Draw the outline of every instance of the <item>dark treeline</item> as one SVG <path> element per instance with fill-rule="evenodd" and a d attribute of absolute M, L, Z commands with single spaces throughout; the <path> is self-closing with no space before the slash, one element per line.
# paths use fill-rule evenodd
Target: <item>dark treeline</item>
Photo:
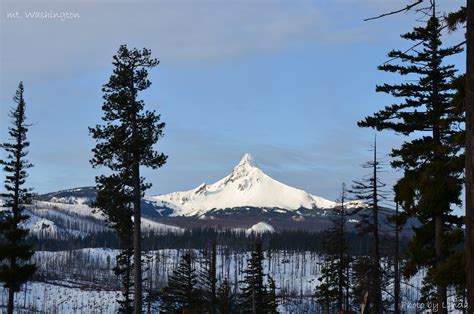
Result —
<path fill-rule="evenodd" d="M 164 249 L 206 249 L 213 240 L 217 245 L 224 246 L 233 251 L 240 252 L 252 250 L 257 239 L 262 241 L 264 248 L 268 250 L 284 250 L 297 252 L 308 251 L 326 253 L 325 240 L 328 232 L 290 231 L 283 230 L 277 233 L 248 234 L 244 231 L 239 232 L 228 230 L 221 231 L 211 228 L 197 228 L 178 233 L 168 233 L 162 234 L 149 233 L 143 236 L 143 249 L 146 251 Z M 58 251 L 98 247 L 105 247 L 115 249 L 120 249 L 119 239 L 115 231 L 107 231 L 92 234 L 82 238 L 58 239 L 51 239 L 35 236 L 31 236 L 28 241 L 38 251 Z M 363 236 L 356 233 L 348 232 L 346 236 L 347 247 L 351 255 L 365 255 L 369 253 L 372 246 L 372 239 L 368 236 Z M 408 240 L 403 238 L 401 245 L 402 252 L 406 249 Z M 390 235 L 382 240 L 387 243 L 392 243 L 394 239 Z"/>

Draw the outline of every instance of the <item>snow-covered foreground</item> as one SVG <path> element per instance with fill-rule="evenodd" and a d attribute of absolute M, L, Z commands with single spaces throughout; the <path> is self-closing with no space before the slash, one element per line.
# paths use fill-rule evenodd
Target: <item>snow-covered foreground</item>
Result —
<path fill-rule="evenodd" d="M 26 312 L 55 313 L 116 313 L 119 286 L 116 278 L 112 271 L 118 251 L 109 249 L 81 249 L 83 250 L 52 252 L 40 251 L 35 254 L 34 258 L 39 268 L 35 281 L 23 287 L 16 297 L 16 304 Z M 319 255 L 313 252 L 293 252 L 277 251 L 266 254 L 264 265 L 265 272 L 271 274 L 276 283 L 278 295 L 285 298 L 279 308 L 282 313 L 318 313 L 318 307 L 312 298 L 320 276 Z M 188 251 L 183 250 L 168 249 L 149 252 L 144 258 L 144 291 L 159 291 L 167 282 L 168 276 L 178 264 L 181 255 Z M 238 282 L 243 279 L 243 273 L 249 253 L 245 252 L 241 253 L 231 252 L 222 247 L 218 247 L 217 276 L 220 283 L 226 277 L 232 282 L 232 291 L 238 292 Z M 403 299 L 407 303 L 413 303 L 420 297 L 417 287 L 421 286 L 421 276 L 417 276 L 401 286 Z M 0 308 L 6 304 L 7 298 L 6 290 L 0 287 Z M 199 272 L 201 255 L 200 251 L 194 250 L 195 266 Z M 159 304 L 155 301 L 151 308 L 156 309 Z M 153 277 L 151 288 L 148 278 Z M 406 313 L 415 313 L 414 309 Z"/>
<path fill-rule="evenodd" d="M 79 285 L 68 282 L 56 282 L 52 283 L 36 282 L 32 282 L 24 286 L 20 292 L 16 294 L 15 303 L 16 313 L 118 313 L 118 305 L 116 301 L 119 292 L 84 288 Z M 0 289 L 0 309 L 4 309 L 7 302 L 8 295 L 4 289 Z"/>

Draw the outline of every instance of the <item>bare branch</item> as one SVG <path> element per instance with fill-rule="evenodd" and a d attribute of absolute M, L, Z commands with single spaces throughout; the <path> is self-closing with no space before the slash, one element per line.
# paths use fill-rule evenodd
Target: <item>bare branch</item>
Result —
<path fill-rule="evenodd" d="M 387 13 L 382 14 L 378 16 L 365 19 L 363 20 L 366 21 L 373 20 L 381 18 L 387 16 L 399 13 L 405 11 L 405 12 L 410 10 L 412 8 L 423 2 L 425 0 L 416 0 L 418 1 L 414 3 L 406 6 L 407 7 L 398 10 Z"/>

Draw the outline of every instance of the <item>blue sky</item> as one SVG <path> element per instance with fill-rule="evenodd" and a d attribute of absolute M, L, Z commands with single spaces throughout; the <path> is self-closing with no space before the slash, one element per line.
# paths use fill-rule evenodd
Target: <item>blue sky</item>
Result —
<path fill-rule="evenodd" d="M 244 153 L 250 152 L 263 170 L 280 181 L 329 199 L 337 199 L 342 181 L 348 183 L 366 174 L 360 165 L 370 157 L 369 149 L 375 133 L 371 130 L 357 128 L 356 121 L 393 101 L 389 97 L 375 93 L 375 84 L 389 81 L 398 81 L 397 77 L 377 71 L 376 66 L 385 61 L 388 50 L 408 48 L 410 44 L 400 39 L 399 34 L 410 30 L 417 16 L 402 14 L 371 22 L 362 22 L 364 18 L 401 7 L 408 1 L 345 0 L 285 1 L 115 1 L 47 1 L 1 2 L 1 141 L 6 139 L 7 112 L 18 81 L 24 80 L 29 122 L 34 123 L 30 130 L 31 149 L 29 157 L 35 164 L 28 181 L 39 193 L 94 184 L 94 176 L 105 170 L 92 170 L 88 162 L 94 143 L 89 136 L 86 128 L 100 122 L 102 98 L 100 89 L 112 72 L 111 58 L 120 44 L 125 43 L 132 47 L 148 47 L 162 63 L 149 74 L 153 85 L 142 96 L 150 109 L 156 109 L 167 124 L 164 137 L 156 147 L 170 156 L 168 163 L 157 171 L 143 170 L 147 180 L 153 183 L 152 194 L 191 189 L 203 182 L 213 182 L 228 174 Z M 378 135 L 381 157 L 404 138 L 388 133 Z M 78 13 L 78 18 L 62 20 L 54 18 L 26 18 L 26 12 Z M 456 0 L 439 0 L 440 11 L 451 11 L 464 2 Z M 384 178 L 390 183 L 399 175 L 389 168 Z M 464 54 L 450 60 L 464 70 Z M 445 41 L 455 43 L 461 40 L 461 34 L 450 34 Z M 21 18 L 7 17 L 12 12 L 18 12 Z"/>

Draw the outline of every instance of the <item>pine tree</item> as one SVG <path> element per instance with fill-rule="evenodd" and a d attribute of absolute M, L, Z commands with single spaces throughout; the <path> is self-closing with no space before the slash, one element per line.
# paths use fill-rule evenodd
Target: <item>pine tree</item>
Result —
<path fill-rule="evenodd" d="M 218 313 L 223 314 L 231 313 L 234 311 L 235 305 L 235 297 L 232 292 L 230 284 L 226 277 L 224 279 L 217 292 L 217 307 Z"/>
<path fill-rule="evenodd" d="M 382 168 L 381 163 L 377 157 L 377 143 L 374 139 L 373 152 L 373 159 L 362 166 L 371 170 L 371 174 L 362 180 L 353 182 L 351 193 L 357 201 L 362 201 L 364 205 L 355 209 L 354 213 L 359 213 L 361 220 L 357 225 L 360 234 L 371 236 L 373 243 L 372 242 L 371 258 L 361 257 L 354 270 L 356 281 L 356 285 L 360 288 L 357 294 L 361 296 L 365 291 L 369 292 L 370 307 L 374 313 L 383 313 L 382 290 L 382 277 L 380 245 L 379 220 L 379 213 L 381 201 L 385 200 L 385 193 L 383 189 L 386 185 L 379 179 L 379 173 Z M 369 210 L 369 215 L 365 212 Z"/>
<path fill-rule="evenodd" d="M 187 253 L 181 257 L 180 263 L 168 280 L 168 285 L 163 290 L 161 298 L 162 302 L 162 309 L 167 313 L 180 313 L 184 310 L 192 311 L 192 310 L 196 311 L 201 307 L 200 302 L 200 295 L 197 286 L 198 281 L 196 271 L 193 267 L 191 253 Z"/>
<path fill-rule="evenodd" d="M 156 169 L 160 167 L 165 163 L 167 158 L 164 154 L 156 152 L 153 147 L 163 135 L 164 123 L 160 122 L 160 116 L 153 111 L 144 110 L 144 101 L 137 98 L 138 93 L 150 87 L 151 83 L 147 78 L 148 70 L 157 66 L 159 62 L 151 57 L 151 51 L 145 48 L 141 50 L 134 49 L 130 50 L 123 44 L 113 58 L 114 71 L 108 83 L 103 86 L 104 98 L 105 102 L 102 107 L 104 114 L 102 120 L 106 123 L 89 129 L 92 136 L 98 143 L 93 150 L 94 156 L 91 162 L 94 167 L 105 166 L 117 173 L 132 195 L 134 224 L 133 228 L 134 268 L 134 314 L 142 313 L 142 306 L 141 213 L 141 198 L 145 190 L 150 187 L 140 175 L 140 166 L 150 167 Z"/>
<path fill-rule="evenodd" d="M 30 144 L 27 140 L 28 127 L 25 114 L 26 106 L 23 95 L 24 91 L 23 83 L 20 82 L 14 98 L 16 105 L 10 113 L 13 125 L 9 129 L 9 134 L 11 138 L 11 143 L 4 143 L 0 145 L 7 153 L 7 159 L 0 161 L 4 171 L 7 173 L 5 181 L 5 188 L 7 192 L 0 194 L 6 201 L 2 206 L 6 208 L 2 213 L 0 224 L 0 280 L 8 290 L 8 298 L 7 313 L 13 313 L 14 307 L 14 294 L 20 290 L 22 284 L 26 283 L 33 275 L 36 270 L 36 264 L 28 262 L 34 253 L 31 246 L 26 243 L 26 238 L 29 232 L 21 226 L 29 217 L 24 213 L 25 205 L 31 203 L 31 189 L 24 187 L 28 175 L 26 170 L 34 166 L 26 160 L 27 150 Z"/>
<path fill-rule="evenodd" d="M 352 266 L 352 274 L 351 279 L 353 283 L 352 286 L 352 293 L 355 304 L 362 304 L 367 295 L 366 311 L 369 313 L 376 313 L 374 310 L 372 297 L 373 283 L 372 274 L 373 270 L 372 267 L 373 261 L 372 257 L 367 255 L 362 255 L 355 257 Z"/>
<path fill-rule="evenodd" d="M 321 275 L 318 279 L 321 284 L 316 288 L 315 297 L 319 304 L 321 304 L 325 313 L 330 313 L 344 310 L 349 310 L 349 270 L 351 260 L 347 253 L 345 224 L 346 218 L 346 193 L 345 184 L 342 185 L 341 202 L 339 208 L 336 208 L 335 215 L 333 219 L 333 226 L 325 232 L 325 236 L 324 249 L 325 253 L 322 258 L 321 267 Z"/>
<path fill-rule="evenodd" d="M 276 285 L 274 280 L 272 276 L 268 274 L 267 277 L 268 283 L 267 302 L 266 300 L 267 308 L 267 313 L 278 313 L 277 309 L 278 307 L 276 292 Z"/>
<path fill-rule="evenodd" d="M 460 175 L 463 170 L 464 159 L 460 153 L 463 143 L 459 143 L 460 136 L 456 126 L 464 121 L 464 117 L 451 103 L 453 93 L 451 83 L 456 71 L 452 65 L 443 65 L 444 58 L 462 51 L 459 47 L 441 48 L 441 26 L 435 12 L 434 4 L 432 15 L 425 27 L 417 27 L 411 32 L 401 36 L 406 39 L 417 42 L 420 48 L 412 52 L 390 51 L 389 58 L 400 59 L 402 63 L 398 64 L 385 63 L 378 68 L 383 71 L 397 73 L 403 76 L 410 75 L 417 81 L 398 84 L 377 86 L 377 91 L 390 94 L 395 97 L 404 99 L 401 103 L 391 105 L 360 122 L 358 126 L 375 128 L 379 130 L 391 130 L 406 136 L 424 133 L 423 136 L 406 142 L 398 149 L 394 149 L 391 154 L 395 159 L 391 166 L 404 170 L 404 174 L 395 186 L 396 200 L 403 207 L 405 215 L 417 218 L 423 224 L 415 229 L 415 235 L 409 247 L 409 262 L 405 268 L 405 275 L 414 274 L 420 267 L 427 267 L 437 288 L 437 300 L 439 308 L 446 303 L 446 287 L 449 282 L 448 273 L 444 268 L 453 252 L 452 248 L 462 240 L 459 228 L 463 220 L 452 214 L 451 204 L 459 205 L 462 182 Z"/>
<path fill-rule="evenodd" d="M 217 281 L 216 272 L 217 255 L 216 244 L 214 240 L 211 246 L 211 250 L 204 251 L 203 258 L 202 266 L 200 272 L 200 282 L 202 294 L 202 298 L 210 314 L 216 314 L 216 292 Z"/>
<path fill-rule="evenodd" d="M 240 283 L 244 285 L 241 291 L 241 308 L 244 313 L 251 313 L 255 314 L 260 313 L 266 313 L 268 309 L 267 298 L 267 290 L 264 284 L 264 277 L 263 266 L 262 264 L 264 259 L 261 242 L 257 241 L 255 244 L 255 248 L 247 262 L 247 267 L 244 271 L 244 280 Z"/>
<path fill-rule="evenodd" d="M 124 180 L 119 175 L 112 175 L 110 176 L 101 176 L 97 178 L 98 189 L 96 200 L 94 206 L 99 208 L 105 215 L 111 227 L 115 229 L 119 239 L 121 251 L 116 258 L 116 265 L 113 269 L 114 273 L 120 277 L 122 286 L 122 299 L 118 300 L 121 313 L 133 313 L 132 276 L 133 265 L 132 261 L 133 253 L 133 223 L 131 218 L 132 214 L 131 204 L 132 200 L 132 196 L 129 188 L 124 184 Z"/>
<path fill-rule="evenodd" d="M 338 304 L 339 296 L 338 281 L 339 283 L 338 270 L 338 264 L 333 262 L 329 256 L 324 256 L 320 266 L 321 266 L 321 273 L 318 279 L 320 283 L 316 289 L 315 296 L 316 300 L 321 306 L 323 312 L 327 314 L 335 312 L 337 308 L 340 308 Z"/>

